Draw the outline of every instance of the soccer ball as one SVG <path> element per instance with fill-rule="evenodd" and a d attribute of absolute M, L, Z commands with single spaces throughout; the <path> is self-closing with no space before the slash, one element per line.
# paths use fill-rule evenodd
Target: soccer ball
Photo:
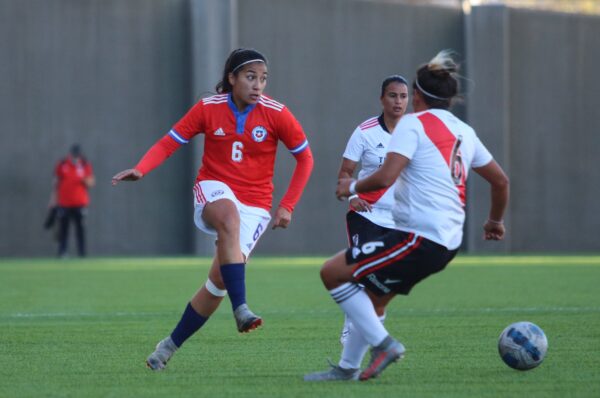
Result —
<path fill-rule="evenodd" d="M 533 323 L 524 321 L 511 324 L 503 330 L 499 338 L 498 344 L 498 348 L 500 356 L 505 363 L 512 368 L 520 370 L 528 370 L 537 367 L 543 361 L 547 351 L 548 346 L 548 342 L 543 330 Z"/>

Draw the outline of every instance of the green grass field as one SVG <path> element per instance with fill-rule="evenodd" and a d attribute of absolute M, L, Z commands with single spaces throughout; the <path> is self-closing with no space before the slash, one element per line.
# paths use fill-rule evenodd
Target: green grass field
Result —
<path fill-rule="evenodd" d="M 322 258 L 253 258 L 247 271 L 249 304 L 266 321 L 263 328 L 247 335 L 237 334 L 228 301 L 222 306 L 201 331 L 190 339 L 160 374 L 147 370 L 144 361 L 158 340 L 170 333 L 190 296 L 205 280 L 210 260 L 193 258 L 54 260 L 0 260 L 0 397 L 182 397 L 467 397 L 600 397 L 600 257 L 566 256 L 475 257 L 461 255 L 443 272 L 419 284 L 408 297 L 398 297 L 390 306 L 385 326 L 407 347 L 406 359 L 389 367 L 380 378 L 368 382 L 304 383 L 302 377 L 305 373 L 327 368 L 326 357 L 338 361 L 340 349 L 338 338 L 343 316 L 320 283 L 318 271 Z M 550 344 L 547 356 L 542 366 L 527 372 L 514 371 L 501 362 L 496 347 L 498 335 L 507 324 L 523 320 L 533 321 L 545 330 Z"/>

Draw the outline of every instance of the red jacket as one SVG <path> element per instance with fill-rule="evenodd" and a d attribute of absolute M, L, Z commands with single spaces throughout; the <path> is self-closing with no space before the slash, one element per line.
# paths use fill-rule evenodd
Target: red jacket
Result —
<path fill-rule="evenodd" d="M 90 163 L 81 158 L 73 159 L 70 155 L 68 157 L 60 161 L 55 168 L 55 175 L 57 178 L 57 204 L 61 207 L 86 207 L 89 203 L 88 189 L 84 181 L 85 178 L 93 175 L 92 167 Z"/>

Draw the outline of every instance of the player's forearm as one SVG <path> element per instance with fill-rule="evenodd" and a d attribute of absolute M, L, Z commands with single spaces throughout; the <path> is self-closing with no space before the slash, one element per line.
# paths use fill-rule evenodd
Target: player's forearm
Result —
<path fill-rule="evenodd" d="M 378 190 L 389 187 L 394 183 L 395 179 L 393 176 L 389 176 L 380 169 L 368 177 L 364 179 L 359 180 L 355 186 L 356 193 L 361 193 L 370 192 Z"/>
<path fill-rule="evenodd" d="M 489 218 L 491 220 L 500 222 L 503 221 L 504 215 L 508 204 L 509 198 L 509 191 L 510 191 L 508 178 L 491 184 L 491 205 L 490 209 Z"/>
<path fill-rule="evenodd" d="M 357 164 L 357 162 L 354 162 L 346 158 L 343 158 L 342 161 L 339 172 L 338 173 L 338 179 L 347 178 L 352 178 Z"/>
<path fill-rule="evenodd" d="M 297 163 L 288 188 L 280 204 L 280 206 L 291 212 L 292 212 L 296 204 L 299 200 L 310 177 L 314 164 L 314 160 L 309 146 L 306 150 L 295 156 Z"/>
<path fill-rule="evenodd" d="M 409 159 L 402 155 L 395 153 L 388 153 L 387 157 L 383 165 L 374 173 L 368 177 L 357 182 L 354 188 L 357 193 L 376 191 L 377 190 L 389 187 L 394 183 L 404 168 L 408 165 Z"/>
<path fill-rule="evenodd" d="M 166 135 L 155 143 L 146 153 L 134 168 L 141 172 L 142 174 L 146 174 L 160 165 L 180 147 L 180 144 L 176 143 L 170 136 Z"/>
<path fill-rule="evenodd" d="M 338 179 L 347 178 L 352 178 L 353 176 L 353 174 L 346 172 L 348 171 L 340 170 L 338 174 Z"/>

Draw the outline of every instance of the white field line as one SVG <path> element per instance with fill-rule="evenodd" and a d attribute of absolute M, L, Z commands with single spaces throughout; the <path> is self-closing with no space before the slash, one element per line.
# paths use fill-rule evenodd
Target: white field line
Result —
<path fill-rule="evenodd" d="M 142 260 L 138 259 L 92 259 L 80 261 L 70 260 L 65 261 L 19 260 L 8 260 L 0 258 L 0 272 L 9 271 L 91 271 L 95 272 L 102 271 L 151 271 L 168 269 L 173 270 L 204 270 L 210 266 L 210 259 L 202 258 L 156 258 Z M 600 256 L 482 256 L 460 255 L 452 261 L 449 267 L 524 266 L 556 266 L 560 267 L 577 266 L 588 266 L 595 267 L 600 266 Z M 260 269 L 274 267 L 285 269 L 285 267 L 320 267 L 327 257 L 284 257 L 280 258 L 264 257 L 253 257 L 248 264 L 250 270 L 253 265 Z"/>
<path fill-rule="evenodd" d="M 600 307 L 506 307 L 504 308 L 448 308 L 426 309 L 404 308 L 390 310 L 395 314 L 399 315 L 406 314 L 412 315 L 425 314 L 457 314 L 461 315 L 478 314 L 505 313 L 593 313 L 600 312 Z M 31 319 L 76 318 L 128 318 L 172 316 L 178 316 L 177 312 L 109 312 L 105 313 L 99 312 L 67 312 L 45 313 L 20 313 L 0 314 L 0 320 Z M 312 310 L 296 310 L 292 309 L 286 310 L 263 311 L 260 313 L 265 315 L 294 314 L 332 314 L 340 312 L 335 308 L 330 309 Z M 230 316 L 227 314 L 214 314 L 217 315 Z"/>

